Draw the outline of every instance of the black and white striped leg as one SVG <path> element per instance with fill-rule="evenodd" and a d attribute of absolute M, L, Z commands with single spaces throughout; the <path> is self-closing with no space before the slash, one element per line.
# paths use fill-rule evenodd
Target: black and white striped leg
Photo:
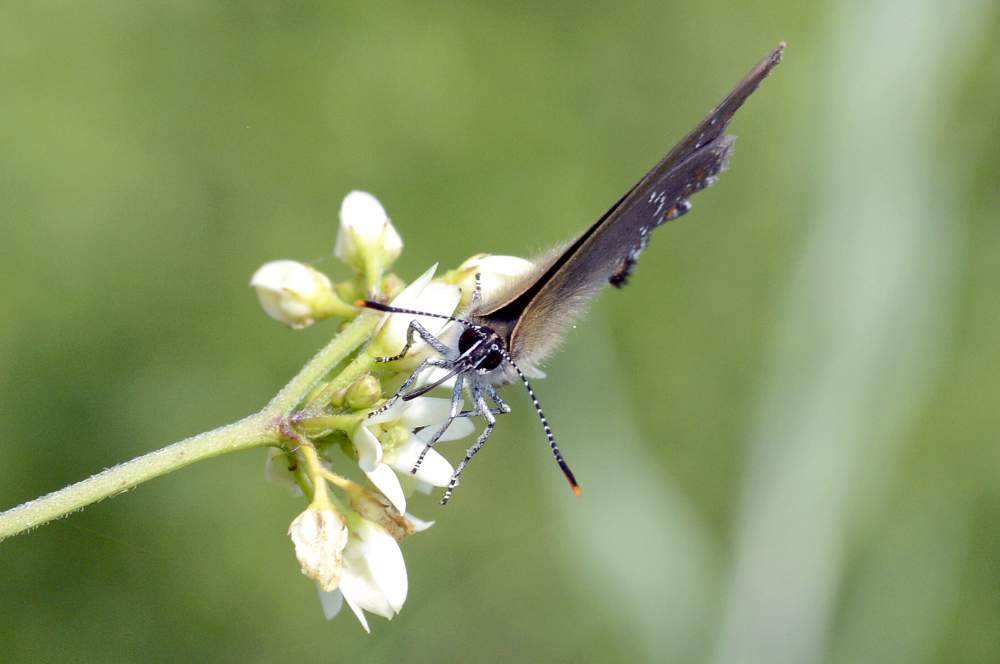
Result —
<path fill-rule="evenodd" d="M 382 363 L 390 362 L 398 360 L 404 357 L 415 342 L 414 335 L 418 335 L 429 345 L 442 356 L 449 357 L 452 353 L 444 344 L 427 330 L 417 320 L 411 320 L 407 328 L 406 343 L 400 352 L 393 356 L 377 357 L 376 361 Z"/>
<path fill-rule="evenodd" d="M 411 470 L 411 474 L 416 474 L 424 460 L 428 451 L 435 445 L 451 424 L 461 413 L 461 408 L 463 404 L 463 399 L 462 392 L 464 388 L 465 375 L 459 373 L 455 379 L 455 384 L 452 393 L 450 413 L 448 418 L 425 445 L 414 465 Z"/>
<path fill-rule="evenodd" d="M 497 411 L 491 411 L 495 414 L 508 414 L 511 412 L 511 408 L 499 395 L 495 388 L 492 384 L 486 383 L 485 386 L 487 394 L 491 400 L 497 405 Z"/>
<path fill-rule="evenodd" d="M 477 410 L 468 410 L 462 411 L 456 415 L 456 419 L 461 418 L 481 417 L 483 414 L 480 410 L 476 409 Z M 489 408 L 490 413 L 495 416 L 509 413 L 508 411 L 504 411 L 497 408 Z"/>
<path fill-rule="evenodd" d="M 448 486 L 441 500 L 442 505 L 447 504 L 459 483 L 460 476 L 472 459 L 483 447 L 491 435 L 495 425 L 496 419 L 487 405 L 483 396 L 479 381 L 473 380 L 471 388 L 474 404 L 486 421 L 486 427 L 473 446 L 468 449 L 465 457 L 453 474 Z"/>
<path fill-rule="evenodd" d="M 494 416 L 508 414 L 512 412 L 510 406 L 499 397 L 492 385 L 486 384 L 487 396 L 496 403 L 496 407 L 486 409 Z M 455 417 L 458 418 L 470 418 L 483 416 L 483 411 L 477 407 L 472 409 L 459 412 Z"/>
<path fill-rule="evenodd" d="M 425 359 L 406 379 L 394 395 L 390 398 L 380 407 L 368 414 L 369 419 L 370 418 L 385 412 L 398 400 L 404 396 L 414 382 L 418 379 L 420 374 L 425 370 L 432 367 L 448 369 L 452 367 L 453 363 L 447 360 L 432 359 Z"/>

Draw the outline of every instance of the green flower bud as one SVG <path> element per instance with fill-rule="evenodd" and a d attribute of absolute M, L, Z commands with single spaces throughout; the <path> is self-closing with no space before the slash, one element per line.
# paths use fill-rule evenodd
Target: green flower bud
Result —
<path fill-rule="evenodd" d="M 354 410 L 359 410 L 368 409 L 376 403 L 381 397 L 382 391 L 381 384 L 377 378 L 370 374 L 366 374 L 353 383 L 347 390 L 344 399 L 344 403 L 350 408 Z"/>

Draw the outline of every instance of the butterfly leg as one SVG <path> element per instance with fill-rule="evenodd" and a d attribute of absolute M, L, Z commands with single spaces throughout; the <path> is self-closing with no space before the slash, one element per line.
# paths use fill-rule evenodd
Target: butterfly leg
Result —
<path fill-rule="evenodd" d="M 403 358 L 409 351 L 416 340 L 413 336 L 417 335 L 437 352 L 446 358 L 452 354 L 451 350 L 441 342 L 438 338 L 433 335 L 416 320 L 411 320 L 407 329 L 406 342 L 401 351 L 395 355 L 391 356 L 377 357 L 376 361 L 382 363 L 392 362 Z"/>
<path fill-rule="evenodd" d="M 480 389 L 485 388 L 486 394 L 497 406 L 493 408 L 487 408 L 484 400 L 481 407 L 475 403 L 473 409 L 462 411 L 455 416 L 457 418 L 467 418 L 484 416 L 485 411 L 495 416 L 511 413 L 511 409 L 509 405 L 501 399 L 495 388 L 490 383 L 480 383 Z"/>
<path fill-rule="evenodd" d="M 407 328 L 406 343 L 400 352 L 392 356 L 381 356 L 375 358 L 377 362 L 382 363 L 392 362 L 402 358 L 409 352 L 416 340 L 414 336 L 418 336 L 439 354 L 445 358 L 449 357 L 454 353 L 416 320 L 411 320 Z M 448 370 L 453 368 L 455 362 L 445 359 L 441 360 L 427 359 L 422 362 L 410 375 L 391 398 L 384 404 L 367 416 L 371 417 L 383 413 L 407 392 L 423 371 L 431 367 L 442 368 Z"/>
<path fill-rule="evenodd" d="M 492 384 L 486 383 L 485 386 L 487 394 L 492 401 L 496 404 L 497 408 L 495 411 L 491 410 L 494 414 L 509 414 L 511 410 L 510 406 L 500 397 L 496 389 Z"/>
<path fill-rule="evenodd" d="M 447 504 L 459 482 L 459 477 L 471 460 L 483 447 L 491 435 L 495 425 L 496 419 L 491 410 L 487 405 L 480 386 L 479 381 L 473 381 L 471 388 L 473 395 L 473 400 L 477 409 L 487 422 L 486 427 L 473 446 L 468 449 L 465 457 L 453 474 L 448 486 L 441 500 L 442 505 Z"/>
<path fill-rule="evenodd" d="M 392 397 L 379 407 L 367 415 L 370 418 L 383 413 L 389 409 L 397 401 L 406 394 L 409 389 L 418 378 L 422 372 L 429 368 L 436 368 L 451 369 L 454 363 L 448 360 L 432 359 L 425 359 L 407 378 Z"/>
<path fill-rule="evenodd" d="M 415 475 L 424 460 L 427 453 L 438 441 L 455 419 L 460 416 L 463 399 L 462 394 L 464 387 L 465 376 L 461 373 L 456 376 L 454 387 L 452 391 L 451 406 L 449 416 L 445 422 L 438 429 L 429 441 L 427 441 L 410 472 Z"/>
<path fill-rule="evenodd" d="M 483 416 L 483 412 L 477 409 L 473 410 L 469 410 L 463 411 L 456 416 L 458 418 L 470 418 Z M 494 416 L 508 413 L 510 411 L 504 411 L 497 408 L 489 408 L 488 411 Z"/>

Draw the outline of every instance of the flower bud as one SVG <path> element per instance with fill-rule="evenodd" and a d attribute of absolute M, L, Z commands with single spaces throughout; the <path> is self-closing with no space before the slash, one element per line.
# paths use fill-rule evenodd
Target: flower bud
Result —
<path fill-rule="evenodd" d="M 267 263 L 257 270 L 251 280 L 250 285 L 255 288 L 261 306 L 270 317 L 294 329 L 300 329 L 311 325 L 318 319 L 331 315 L 344 306 L 333 292 L 332 284 L 326 276 L 307 265 L 291 260 L 280 260 Z"/>
<path fill-rule="evenodd" d="M 390 264 L 400 255 L 403 244 L 401 238 L 391 222 L 384 208 L 374 196 L 369 193 L 360 191 L 353 191 L 344 198 L 340 211 L 340 225 L 335 247 L 335 255 L 341 260 L 360 271 L 367 273 L 369 278 L 377 279 L 384 267 Z"/>
<path fill-rule="evenodd" d="M 469 258 L 458 267 L 445 275 L 445 282 L 460 286 L 462 293 L 462 300 L 464 304 L 468 303 L 475 288 L 476 274 L 480 274 L 480 283 L 483 299 L 490 300 L 492 296 L 501 291 L 509 283 L 534 269 L 534 263 L 525 259 L 513 256 L 478 254 Z"/>
<path fill-rule="evenodd" d="M 303 574 L 315 581 L 322 590 L 331 591 L 338 587 L 343 566 L 343 552 L 348 542 L 348 531 L 341 516 L 331 508 L 321 509 L 311 506 L 294 519 L 287 533 L 294 543 L 296 556 L 299 561 Z"/>
<path fill-rule="evenodd" d="M 347 389 L 344 400 L 347 406 L 355 410 L 367 409 L 373 405 L 381 398 L 382 391 L 380 381 L 369 373 L 365 375 L 356 381 Z"/>

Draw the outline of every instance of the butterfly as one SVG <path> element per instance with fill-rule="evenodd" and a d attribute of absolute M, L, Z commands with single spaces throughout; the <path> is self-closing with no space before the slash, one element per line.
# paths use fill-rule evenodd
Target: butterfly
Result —
<path fill-rule="evenodd" d="M 693 195 L 715 183 L 721 172 L 727 168 L 736 137 L 724 133 L 733 116 L 782 58 L 785 46 L 782 42 L 741 79 L 731 92 L 692 130 L 584 232 L 570 242 L 534 260 L 533 268 L 498 293 L 484 300 L 478 277 L 469 308 L 460 316 L 442 316 L 363 299 L 358 305 L 391 314 L 429 316 L 448 320 L 463 327 L 455 348 L 429 333 L 416 319 L 409 322 L 406 345 L 394 356 L 377 358 L 381 362 L 391 362 L 404 357 L 419 337 L 437 354 L 423 361 L 403 383 L 395 395 L 368 417 L 382 413 L 399 399 L 411 400 L 453 379 L 450 418 L 433 434 L 413 468 L 416 473 L 425 455 L 457 417 L 483 417 L 487 425 L 455 471 L 440 503 L 447 505 L 463 471 L 492 435 L 497 416 L 511 411 L 495 388 L 518 381 L 524 385 L 540 420 L 553 455 L 575 494 L 581 490 L 559 447 L 524 369 L 537 365 L 555 349 L 567 328 L 582 316 L 589 302 L 606 283 L 618 288 L 624 287 L 649 239 L 652 230 L 689 212 Z M 431 369 L 439 372 L 433 381 L 413 388 Z M 472 407 L 462 411 L 464 389 L 469 391 Z"/>

